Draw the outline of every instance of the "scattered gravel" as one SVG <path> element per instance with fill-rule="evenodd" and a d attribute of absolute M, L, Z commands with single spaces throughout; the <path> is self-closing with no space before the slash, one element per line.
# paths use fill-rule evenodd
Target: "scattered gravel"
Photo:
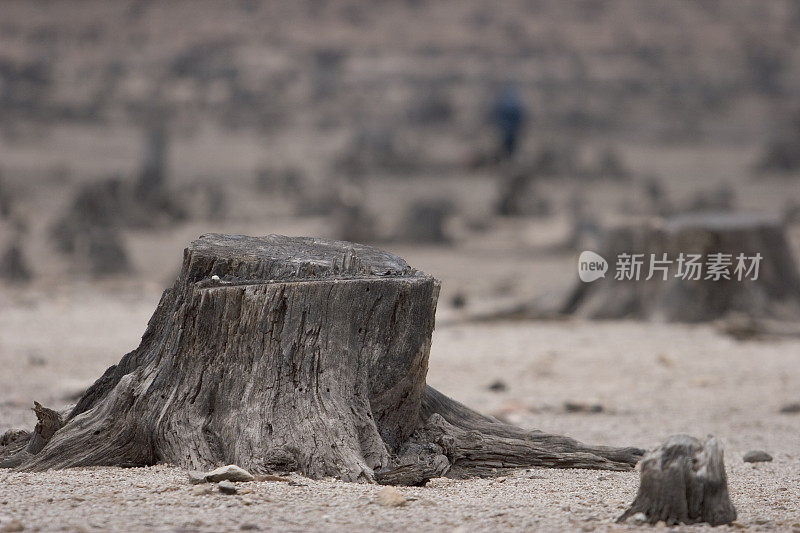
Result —
<path fill-rule="evenodd" d="M 452 531 L 458 528 L 467 531 L 527 530 L 548 531 L 582 530 L 615 531 L 635 529 L 633 523 L 614 524 L 635 495 L 639 478 L 637 472 L 606 472 L 600 482 L 596 471 L 548 469 L 520 470 L 506 476 L 506 482 L 500 484 L 491 479 L 455 480 L 437 477 L 425 487 L 392 488 L 408 500 L 397 508 L 375 504 L 379 492 L 387 487 L 327 480 L 309 480 L 296 475 L 290 476 L 306 486 L 294 486 L 280 482 L 251 482 L 234 484 L 240 493 L 229 497 L 215 492 L 196 494 L 197 489 L 214 487 L 208 484 L 191 486 L 185 482 L 185 470 L 164 466 L 125 469 L 101 467 L 71 469 L 58 472 L 0 474 L 0 514 L 25 523 L 27 530 L 163 530 L 186 529 L 217 531 L 240 529 L 242 525 L 257 524 L 263 530 L 319 531 L 332 530 L 365 531 Z M 794 523 L 800 523 L 800 505 L 797 498 L 797 475 L 799 464 L 796 460 L 789 471 L 775 468 L 772 462 L 755 467 L 741 463 L 728 467 L 730 493 L 739 513 L 737 528 L 764 530 L 766 526 L 791 532 Z M 734 529 L 693 525 L 679 530 L 723 533 Z"/>

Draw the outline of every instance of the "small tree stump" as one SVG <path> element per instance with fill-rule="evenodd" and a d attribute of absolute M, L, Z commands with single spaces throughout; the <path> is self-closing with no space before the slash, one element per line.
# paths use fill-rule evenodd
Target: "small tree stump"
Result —
<path fill-rule="evenodd" d="M 639 490 L 633 503 L 617 521 L 621 522 L 638 513 L 643 513 L 651 525 L 663 520 L 668 526 L 682 523 L 687 524 L 706 522 L 714 526 L 733 522 L 736 518 L 736 512 L 728 493 L 723 450 L 721 443 L 718 439 L 711 437 L 702 444 L 696 439 L 686 435 L 675 435 L 670 437 L 657 449 L 647 453 L 641 463 L 641 478 Z"/>
<path fill-rule="evenodd" d="M 14 202 L 14 198 L 6 182 L 0 173 L 0 219 L 5 219 L 10 218 Z"/>
<path fill-rule="evenodd" d="M 609 231 L 599 253 L 609 262 L 609 269 L 604 278 L 588 283 L 579 282 L 564 303 L 561 312 L 599 319 L 634 318 L 687 322 L 711 321 L 733 312 L 758 317 L 792 319 L 800 316 L 800 277 L 781 223 L 766 217 L 739 213 L 682 215 L 667 219 L 655 218 L 619 226 Z M 676 261 L 681 253 L 701 255 L 704 263 L 711 253 L 731 254 L 730 279 L 706 279 L 705 266 L 700 279 L 685 279 L 676 276 Z M 615 279 L 615 264 L 620 253 L 646 255 L 639 280 Z M 737 280 L 733 274 L 736 258 L 741 253 L 750 256 L 761 254 L 758 279 Z M 666 281 L 660 272 L 655 272 L 651 280 L 646 280 L 651 253 L 661 260 L 665 253 L 672 262 Z"/>
<path fill-rule="evenodd" d="M 123 357 L 86 392 L 43 449 L 13 466 L 31 471 L 89 465 L 150 465 L 161 461 L 197 470 L 233 463 L 255 473 L 296 470 L 310 477 L 334 476 L 347 481 L 375 481 L 397 484 L 419 484 L 454 469 L 461 475 L 484 473 L 488 470 L 533 465 L 628 470 L 636 463 L 643 450 L 584 445 L 571 439 L 518 429 L 474 412 L 425 385 L 439 284 L 435 279 L 408 266 L 401 258 L 370 247 L 333 240 L 271 236 L 259 238 L 210 234 L 195 240 L 185 252 L 182 270 L 173 287 L 165 291 L 138 348 Z"/>
<path fill-rule="evenodd" d="M 444 199 L 426 199 L 413 201 L 407 209 L 404 217 L 396 236 L 399 241 L 407 242 L 441 244 L 449 243 L 451 239 L 447 231 L 447 223 L 455 211 L 455 207 L 451 201 Z"/>
<path fill-rule="evenodd" d="M 0 256 L 0 279 L 3 279 L 11 283 L 15 283 L 19 284 L 26 283 L 33 278 L 33 274 L 23 252 L 21 243 L 21 239 L 15 238 Z"/>

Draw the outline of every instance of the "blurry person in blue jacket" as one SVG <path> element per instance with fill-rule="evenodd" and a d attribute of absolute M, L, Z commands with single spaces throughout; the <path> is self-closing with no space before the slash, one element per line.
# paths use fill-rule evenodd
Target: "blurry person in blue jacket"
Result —
<path fill-rule="evenodd" d="M 492 111 L 492 118 L 500 133 L 500 159 L 512 159 L 519 142 L 520 134 L 525 122 L 525 107 L 519 90 L 512 84 L 506 84 L 496 98 Z"/>

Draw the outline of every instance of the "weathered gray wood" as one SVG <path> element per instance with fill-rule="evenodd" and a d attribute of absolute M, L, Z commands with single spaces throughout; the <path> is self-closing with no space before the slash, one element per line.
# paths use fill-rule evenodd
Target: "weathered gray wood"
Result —
<path fill-rule="evenodd" d="M 649 523 L 654 524 L 662 520 L 668 525 L 706 522 L 712 525 L 728 524 L 736 520 L 736 511 L 729 497 L 722 444 L 718 439 L 711 437 L 703 443 L 687 435 L 675 435 L 670 437 L 658 448 L 646 454 L 641 463 L 641 478 L 639 490 L 633 503 L 617 521 L 622 522 L 638 513 L 643 513 Z"/>
<path fill-rule="evenodd" d="M 437 280 L 408 266 L 402 259 L 371 247 L 338 241 L 272 235 L 260 238 L 209 234 L 193 242 L 185 252 L 182 270 L 173 287 L 165 291 L 138 348 L 112 367 L 86 392 L 48 443 L 15 466 L 23 471 L 94 465 L 132 466 L 168 462 L 194 470 L 234 463 L 254 473 L 297 471 L 312 477 L 334 476 L 346 480 L 418 485 L 455 467 L 460 475 L 484 473 L 487 468 L 535 465 L 594 468 L 631 469 L 643 452 L 635 448 L 589 447 L 567 438 L 525 431 L 473 412 L 424 384 L 439 287 Z"/>
<path fill-rule="evenodd" d="M 38 421 L 34 429 L 33 433 L 28 436 L 24 448 L 16 447 L 14 454 L 0 461 L 0 468 L 6 468 L 18 466 L 24 463 L 36 454 L 40 452 L 60 428 L 65 424 L 62 415 L 57 411 L 44 407 L 36 401 L 32 410 L 35 412 Z M 14 445 L 18 443 L 20 439 L 15 439 Z"/>
<path fill-rule="evenodd" d="M 525 466 L 543 466 L 561 468 L 587 468 L 617 470 L 628 470 L 635 466 L 644 451 L 634 447 L 615 447 L 586 445 L 568 437 L 523 429 L 480 414 L 428 386 L 423 401 L 421 413 L 421 430 L 430 440 L 442 446 L 452 463 L 464 473 L 483 471 L 487 468 L 511 468 Z"/>
<path fill-rule="evenodd" d="M 450 460 L 444 453 L 444 449 L 437 444 L 430 442 L 417 442 L 412 438 L 403 446 L 398 454 L 387 467 L 376 471 L 376 481 L 381 484 L 392 485 L 424 485 L 430 478 L 444 476 L 451 468 Z"/>

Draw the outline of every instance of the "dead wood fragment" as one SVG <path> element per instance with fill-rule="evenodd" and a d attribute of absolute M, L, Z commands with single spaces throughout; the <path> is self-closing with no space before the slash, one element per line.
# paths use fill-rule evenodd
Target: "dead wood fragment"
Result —
<path fill-rule="evenodd" d="M 38 421 L 32 434 L 29 436 L 24 448 L 17 451 L 14 455 L 0 462 L 0 468 L 6 468 L 18 466 L 28 459 L 40 452 L 60 428 L 65 424 L 62 415 L 57 411 L 44 407 L 35 401 L 33 409 L 37 417 Z"/>

